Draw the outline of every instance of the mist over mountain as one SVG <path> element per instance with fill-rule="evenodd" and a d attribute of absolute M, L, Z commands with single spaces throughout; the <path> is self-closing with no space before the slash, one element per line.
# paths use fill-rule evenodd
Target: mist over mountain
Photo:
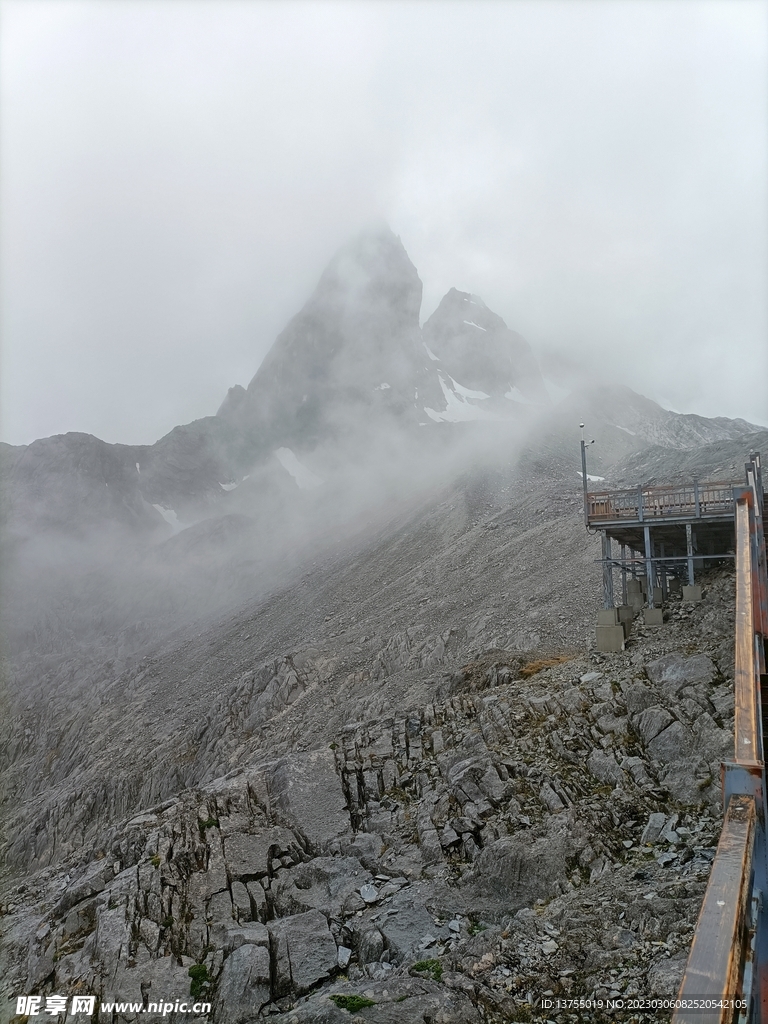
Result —
<path fill-rule="evenodd" d="M 0 861 L 4 1015 L 15 992 L 92 991 L 102 999 L 186 991 L 193 968 L 220 1024 L 245 1024 L 267 1013 L 287 1023 L 348 1019 L 328 995 L 373 992 L 373 1022 L 474 1021 L 514 1019 L 536 978 L 567 992 L 571 976 L 596 990 L 611 963 L 633 983 L 665 994 L 651 945 L 665 937 L 674 956 L 688 940 L 668 907 L 649 916 L 643 888 L 664 885 L 665 861 L 638 875 L 638 844 L 649 814 L 689 821 L 688 887 L 678 901 L 686 920 L 695 918 L 717 814 L 716 766 L 729 741 L 732 664 L 729 576 L 713 573 L 701 608 L 673 609 L 665 635 L 637 628 L 627 652 L 602 658 L 591 649 L 599 591 L 598 542 L 583 527 L 578 423 L 590 430 L 589 473 L 596 485 L 672 481 L 694 475 L 739 480 L 750 451 L 768 451 L 768 432 L 745 421 L 676 414 L 626 387 L 552 381 L 525 339 L 475 295 L 452 287 L 422 326 L 422 283 L 399 238 L 382 226 L 356 236 L 334 256 L 306 303 L 281 332 L 247 387 L 232 385 L 216 414 L 175 428 L 153 445 L 120 445 L 77 432 L 1 448 L 4 655 Z M 615 918 L 610 934 L 589 931 L 585 907 L 596 891 Z M 687 689 L 670 693 L 663 666 L 682 651 Z M 618 918 L 619 893 L 634 907 Z"/>
<path fill-rule="evenodd" d="M 554 421 L 565 393 L 562 387 L 548 389 L 529 345 L 478 297 L 452 288 L 421 328 L 419 324 L 422 284 L 399 238 L 386 227 L 364 232 L 337 252 L 305 305 L 282 331 L 246 389 L 237 384 L 230 389 L 216 414 L 178 427 L 152 445 L 107 444 L 89 435 L 73 433 L 38 440 L 27 446 L 0 445 L 5 483 L 3 511 L 6 535 L 24 537 L 51 530 L 84 536 L 97 525 L 156 536 L 226 510 L 232 489 L 261 472 L 261 489 L 274 490 L 275 460 L 301 490 L 325 482 L 312 465 L 337 473 L 354 461 L 367 462 L 382 443 L 406 447 L 409 459 L 432 459 L 453 429 L 444 424 L 499 422 L 514 430 Z M 648 440 L 675 447 L 736 437 L 755 428 L 743 421 L 676 415 L 641 397 L 603 388 L 596 392 L 582 389 L 568 399 L 568 415 L 600 417 L 609 431 L 625 432 L 624 452 Z"/>

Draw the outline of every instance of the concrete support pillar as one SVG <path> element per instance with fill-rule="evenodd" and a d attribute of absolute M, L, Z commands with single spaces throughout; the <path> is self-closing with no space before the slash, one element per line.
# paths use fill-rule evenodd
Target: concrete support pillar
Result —
<path fill-rule="evenodd" d="M 666 602 L 668 597 L 667 584 L 667 578 L 665 556 L 665 545 L 660 543 L 659 548 L 659 552 L 661 560 L 660 565 L 660 578 L 662 597 L 662 602 Z"/>
<path fill-rule="evenodd" d="M 603 531 L 602 536 L 603 592 L 603 608 L 614 608 L 613 582 L 612 571 L 612 554 L 611 539 L 607 532 Z"/>
<path fill-rule="evenodd" d="M 687 559 L 688 577 L 688 586 L 694 586 L 694 572 L 693 549 L 693 540 L 692 527 L 690 523 L 685 526 L 686 532 Z"/>
<path fill-rule="evenodd" d="M 645 563 L 647 587 L 647 600 L 649 609 L 654 607 L 654 596 L 653 592 L 654 586 L 654 570 L 652 552 L 652 544 L 650 526 L 644 526 L 645 554 Z"/>

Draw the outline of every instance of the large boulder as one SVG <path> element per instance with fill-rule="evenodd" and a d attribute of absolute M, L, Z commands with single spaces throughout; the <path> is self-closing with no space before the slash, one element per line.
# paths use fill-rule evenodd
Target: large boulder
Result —
<path fill-rule="evenodd" d="M 439 932 L 432 917 L 423 905 L 414 904 L 412 892 L 406 891 L 396 895 L 378 923 L 378 928 L 383 936 L 387 946 L 396 959 L 401 960 L 408 957 L 416 950 L 423 939 L 428 935 L 438 936 Z"/>
<path fill-rule="evenodd" d="M 648 744 L 666 728 L 673 720 L 672 714 L 665 708 L 655 706 L 648 708 L 633 718 L 633 725 L 644 744 Z"/>
<path fill-rule="evenodd" d="M 587 760 L 587 767 L 591 774 L 601 782 L 614 786 L 626 780 L 626 775 L 617 763 L 613 755 L 609 752 L 594 749 Z"/>
<path fill-rule="evenodd" d="M 236 832 L 226 838 L 224 842 L 224 855 L 230 879 L 244 881 L 261 878 L 269 873 L 269 858 L 287 853 L 291 848 L 296 846 L 296 839 L 289 830 L 279 827 L 274 827 L 255 834 Z"/>
<path fill-rule="evenodd" d="M 346 802 L 332 752 L 328 750 L 317 750 L 302 755 L 292 754 L 277 763 L 270 776 L 269 788 L 273 806 L 290 826 L 304 836 L 314 851 L 323 852 L 335 840 L 352 831 L 350 818 L 346 808 Z"/>
<path fill-rule="evenodd" d="M 271 893 L 276 914 L 282 917 L 314 909 L 319 910 L 328 918 L 337 918 L 341 916 L 341 908 L 348 896 L 358 888 L 363 870 L 359 860 L 353 857 L 318 857 L 285 871 L 281 871 L 272 884 Z"/>
<path fill-rule="evenodd" d="M 708 656 L 701 654 L 687 658 L 676 652 L 664 656 L 646 665 L 646 673 L 652 682 L 666 691 L 676 694 L 686 686 L 700 684 L 711 685 L 717 678 L 717 668 Z"/>
<path fill-rule="evenodd" d="M 232 953 L 225 961 L 218 985 L 218 994 L 216 1004 L 216 1019 L 219 1024 L 240 1024 L 257 1019 L 260 1009 L 270 1001 L 270 953 L 264 946 L 253 944 L 243 944 Z"/>
<path fill-rule="evenodd" d="M 315 909 L 305 913 L 271 921 L 268 925 L 272 955 L 276 965 L 275 989 L 278 995 L 285 994 L 290 990 L 300 995 L 331 974 L 337 965 L 337 947 L 324 915 Z"/>
<path fill-rule="evenodd" d="M 549 834 L 532 841 L 529 833 L 500 838 L 482 850 L 476 864 L 478 888 L 495 898 L 498 912 L 503 915 L 534 904 L 536 899 L 552 897 L 556 882 L 567 877 L 569 857 L 574 853 L 573 845 L 567 833 L 566 823 L 551 829 Z"/>
<path fill-rule="evenodd" d="M 689 742 L 684 728 L 680 722 L 674 721 L 654 738 L 647 746 L 648 754 L 655 760 L 667 763 L 680 760 L 686 757 L 689 749 Z"/>

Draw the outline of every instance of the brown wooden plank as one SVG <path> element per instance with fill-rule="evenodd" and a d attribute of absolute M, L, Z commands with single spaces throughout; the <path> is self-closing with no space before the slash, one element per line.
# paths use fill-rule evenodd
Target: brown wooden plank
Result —
<path fill-rule="evenodd" d="M 748 498 L 743 496 L 736 503 L 736 589 L 735 636 L 735 725 L 735 761 L 740 762 L 754 762 L 761 759 L 758 726 L 758 699 L 755 654 L 755 640 L 753 610 L 753 589 Z"/>
<path fill-rule="evenodd" d="M 679 1000 L 737 998 L 740 994 L 740 976 L 746 936 L 745 924 L 748 907 L 755 827 L 755 806 L 752 797 L 734 796 L 730 800 L 685 971 L 678 995 Z M 725 1024 L 738 1016 L 726 1008 L 708 1010 L 679 1008 L 673 1015 L 672 1024 Z"/>

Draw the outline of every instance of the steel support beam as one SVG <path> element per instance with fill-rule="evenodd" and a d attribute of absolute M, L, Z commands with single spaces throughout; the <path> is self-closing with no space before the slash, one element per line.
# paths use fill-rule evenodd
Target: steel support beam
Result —
<path fill-rule="evenodd" d="M 654 583 L 654 571 L 652 551 L 651 529 L 647 524 L 644 528 L 645 554 L 645 563 L 647 587 L 647 599 L 649 609 L 654 607 L 653 595 Z"/>
<path fill-rule="evenodd" d="M 687 523 L 685 527 L 686 533 L 687 564 L 688 572 L 688 583 L 690 586 L 694 586 L 694 571 L 693 548 L 693 538 L 692 527 L 690 523 Z"/>
<path fill-rule="evenodd" d="M 612 564 L 612 551 L 611 538 L 604 530 L 601 535 L 602 539 L 603 588 L 603 607 L 607 609 L 614 607 Z"/>

